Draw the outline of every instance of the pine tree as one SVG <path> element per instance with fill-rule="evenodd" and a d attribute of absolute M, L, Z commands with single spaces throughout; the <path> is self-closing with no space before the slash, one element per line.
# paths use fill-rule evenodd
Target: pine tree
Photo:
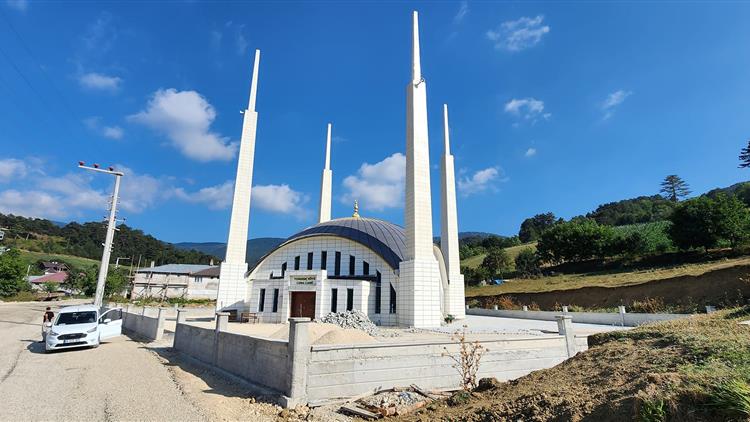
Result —
<path fill-rule="evenodd" d="M 689 189 L 688 184 L 677 175 L 668 175 L 661 184 L 661 188 L 660 192 L 665 198 L 674 202 L 677 202 L 691 193 Z"/>
<path fill-rule="evenodd" d="M 740 161 L 739 168 L 746 168 L 750 167 L 750 139 L 748 139 L 748 144 L 746 147 L 742 148 L 741 152 L 739 156 Z"/>

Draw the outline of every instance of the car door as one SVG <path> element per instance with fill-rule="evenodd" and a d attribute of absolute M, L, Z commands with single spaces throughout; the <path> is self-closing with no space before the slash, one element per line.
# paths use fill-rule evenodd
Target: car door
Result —
<path fill-rule="evenodd" d="M 120 336 L 122 332 L 122 327 L 121 308 L 116 308 L 107 311 L 100 316 L 98 328 L 99 328 L 99 339 L 103 340 L 115 337 Z"/>

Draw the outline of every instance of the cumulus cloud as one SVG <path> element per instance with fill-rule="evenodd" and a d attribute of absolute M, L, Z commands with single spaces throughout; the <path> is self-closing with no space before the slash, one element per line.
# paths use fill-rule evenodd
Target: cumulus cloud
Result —
<path fill-rule="evenodd" d="M 528 148 L 524 155 L 526 157 L 532 157 L 536 155 L 537 153 L 537 152 L 536 148 L 535 148 L 531 147 L 533 148 Z"/>
<path fill-rule="evenodd" d="M 453 20 L 454 24 L 460 24 L 468 13 L 469 13 L 469 8 L 468 1 L 465 0 L 460 2 L 459 8 Z"/>
<path fill-rule="evenodd" d="M 265 185 L 253 186 L 252 191 L 252 206 L 256 206 L 261 209 L 275 213 L 288 214 L 301 218 L 306 215 L 306 211 L 302 206 L 310 199 L 305 195 L 290 188 L 287 184 L 277 185 L 270 185 Z"/>
<path fill-rule="evenodd" d="M 601 103 L 601 108 L 604 113 L 603 119 L 606 120 L 612 117 L 615 111 L 632 93 L 631 91 L 619 90 L 609 94 L 605 100 Z"/>
<path fill-rule="evenodd" d="M 540 15 L 533 18 L 526 17 L 522 17 L 516 20 L 503 22 L 497 29 L 487 31 L 486 36 L 494 45 L 496 49 L 517 52 L 532 47 L 540 42 L 543 36 L 550 32 L 550 27 L 543 24 L 544 16 Z"/>
<path fill-rule="evenodd" d="M 11 159 L 0 159 L 0 182 L 8 182 L 15 179 L 24 177 L 28 174 L 28 169 L 24 161 L 17 159 L 9 158 Z"/>
<path fill-rule="evenodd" d="M 206 205 L 209 209 L 226 209 L 231 205 L 234 188 L 233 182 L 229 180 L 222 184 L 208 187 L 202 188 L 194 192 L 187 192 L 182 188 L 175 188 L 174 193 L 177 198 L 192 203 L 197 203 Z"/>
<path fill-rule="evenodd" d="M 535 123 L 540 118 L 547 120 L 551 117 L 551 113 L 545 112 L 545 106 L 543 101 L 530 97 L 529 98 L 517 99 L 512 99 L 504 105 L 504 111 L 509 114 Z"/>
<path fill-rule="evenodd" d="M 6 0 L 6 3 L 9 8 L 22 12 L 26 11 L 28 7 L 28 0 Z"/>
<path fill-rule="evenodd" d="M 90 130 L 100 135 L 109 139 L 113 139 L 118 140 L 123 138 L 124 134 L 124 130 L 119 126 L 115 125 L 111 126 L 103 125 L 101 122 L 101 117 L 96 116 L 92 116 L 87 118 L 83 120 L 85 126 Z"/>
<path fill-rule="evenodd" d="M 350 204 L 357 199 L 364 208 L 378 211 L 388 208 L 403 206 L 406 157 L 400 153 L 396 153 L 375 164 L 363 163 L 356 175 L 347 176 L 343 181 L 343 185 L 348 191 L 342 198 L 342 202 Z"/>
<path fill-rule="evenodd" d="M 496 167 L 492 167 L 477 171 L 472 175 L 463 177 L 458 180 L 458 189 L 462 196 L 467 196 L 483 192 L 495 188 L 495 183 L 500 180 L 500 170 Z"/>
<path fill-rule="evenodd" d="M 165 135 L 180 152 L 187 157 L 198 161 L 229 160 L 233 158 L 238 148 L 238 143 L 229 142 L 228 138 L 211 131 L 210 127 L 216 116 L 216 112 L 214 108 L 202 95 L 195 91 L 179 91 L 171 88 L 164 90 L 159 90 L 155 92 L 144 110 L 128 117 L 129 120 L 149 127 Z"/>
<path fill-rule="evenodd" d="M 22 191 L 11 189 L 0 192 L 0 213 L 43 218 L 63 218 L 68 216 L 67 210 L 59 205 L 59 198 L 53 196 L 48 193 L 34 190 L 28 191 Z"/>
<path fill-rule="evenodd" d="M 81 86 L 87 89 L 94 90 L 114 92 L 118 90 L 122 82 L 121 78 L 116 76 L 112 76 L 94 72 L 90 72 L 82 74 L 78 77 L 78 81 Z"/>

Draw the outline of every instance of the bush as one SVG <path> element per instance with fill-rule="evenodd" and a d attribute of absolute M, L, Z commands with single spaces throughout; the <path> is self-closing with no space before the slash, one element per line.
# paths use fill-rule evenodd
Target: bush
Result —
<path fill-rule="evenodd" d="M 668 221 L 660 221 L 658 222 L 628 225 L 614 228 L 616 235 L 622 243 L 614 250 L 620 254 L 634 256 L 638 256 L 648 254 L 660 254 L 674 249 L 674 246 L 669 235 L 669 229 L 672 224 Z"/>
<path fill-rule="evenodd" d="M 539 258 L 534 250 L 530 248 L 521 250 L 515 259 L 515 266 L 517 272 L 521 278 L 533 278 L 541 275 L 541 270 Z"/>
<path fill-rule="evenodd" d="M 489 277 L 494 277 L 498 275 L 502 277 L 503 273 L 511 271 L 511 262 L 510 258 L 505 250 L 501 248 L 495 248 L 497 249 L 492 249 L 484 259 L 480 266 L 483 270 L 484 269 Z"/>
<path fill-rule="evenodd" d="M 25 273 L 25 269 L 20 257 L 20 252 L 16 249 L 11 249 L 0 255 L 0 297 L 6 297 L 15 295 L 20 292 L 29 289 L 28 283 L 24 279 Z"/>
<path fill-rule="evenodd" d="M 537 245 L 539 256 L 542 261 L 555 263 L 570 262 L 579 262 L 593 258 L 601 258 L 611 254 L 612 242 L 615 236 L 612 227 L 600 225 L 592 219 L 584 218 L 577 218 L 570 221 L 556 224 L 543 232 Z"/>
<path fill-rule="evenodd" d="M 706 197 L 699 197 L 685 201 L 678 205 L 671 217 L 672 226 L 669 230 L 669 234 L 674 244 L 681 249 L 702 248 L 708 249 L 716 247 L 723 241 L 735 246 L 748 237 L 748 230 L 750 226 L 750 211 L 737 197 L 720 194 L 714 199 Z"/>
<path fill-rule="evenodd" d="M 37 301 L 37 296 L 33 292 L 29 291 L 20 291 L 14 295 L 1 298 L 3 301 L 12 302 L 18 302 Z"/>

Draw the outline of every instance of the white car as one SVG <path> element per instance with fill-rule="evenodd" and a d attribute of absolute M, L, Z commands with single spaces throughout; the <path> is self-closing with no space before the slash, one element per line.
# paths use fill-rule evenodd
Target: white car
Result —
<path fill-rule="evenodd" d="M 47 352 L 69 348 L 84 347 L 99 347 L 100 341 L 121 335 L 122 327 L 122 319 L 112 319 L 116 315 L 121 315 L 121 308 L 111 309 L 101 314 L 95 305 L 80 305 L 78 306 L 70 306 L 61 308 L 47 332 L 45 340 L 45 348 Z"/>

